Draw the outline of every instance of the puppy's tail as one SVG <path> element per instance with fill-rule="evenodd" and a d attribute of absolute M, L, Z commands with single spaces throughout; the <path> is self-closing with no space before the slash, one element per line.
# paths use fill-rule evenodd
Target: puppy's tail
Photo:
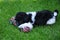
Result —
<path fill-rule="evenodd" d="M 57 16 L 58 14 L 58 10 L 54 10 L 54 16 Z"/>

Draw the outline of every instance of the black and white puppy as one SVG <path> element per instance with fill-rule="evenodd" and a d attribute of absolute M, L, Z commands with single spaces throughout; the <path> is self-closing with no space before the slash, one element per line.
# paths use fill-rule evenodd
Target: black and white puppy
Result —
<path fill-rule="evenodd" d="M 43 11 L 31 12 L 18 12 L 16 15 L 15 19 L 18 24 L 18 27 L 23 29 L 24 32 L 28 32 L 28 31 L 32 30 L 34 24 L 35 25 L 48 25 L 49 24 L 50 25 L 55 23 L 56 21 L 56 17 L 58 13 L 58 10 L 56 10 L 53 12 L 52 12 L 48 10 L 41 10 Z"/>

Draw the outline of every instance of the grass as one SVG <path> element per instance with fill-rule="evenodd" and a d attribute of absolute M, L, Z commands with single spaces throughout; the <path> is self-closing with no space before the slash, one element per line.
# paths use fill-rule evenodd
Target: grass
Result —
<path fill-rule="evenodd" d="M 9 19 L 17 13 L 17 12 L 22 11 L 26 12 L 31 11 L 38 11 L 46 9 L 53 11 L 56 9 L 58 9 L 59 11 L 60 12 L 60 2 L 59 0 L 0 0 L 0 40 L 60 40 L 60 13 L 58 15 L 57 20 L 57 21 L 54 25 L 50 25 L 46 26 L 45 24 L 45 26 L 41 26 L 34 28 L 31 32 L 27 33 L 21 32 L 17 29 L 19 28 L 14 27 L 14 26 L 9 24 Z"/>

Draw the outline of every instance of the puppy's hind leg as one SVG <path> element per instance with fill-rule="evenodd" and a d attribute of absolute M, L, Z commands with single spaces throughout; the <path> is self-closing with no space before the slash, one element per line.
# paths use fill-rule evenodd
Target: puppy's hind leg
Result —
<path fill-rule="evenodd" d="M 46 24 L 54 24 L 56 21 L 56 17 L 58 14 L 58 10 L 55 10 L 53 13 L 53 17 L 48 20 Z"/>

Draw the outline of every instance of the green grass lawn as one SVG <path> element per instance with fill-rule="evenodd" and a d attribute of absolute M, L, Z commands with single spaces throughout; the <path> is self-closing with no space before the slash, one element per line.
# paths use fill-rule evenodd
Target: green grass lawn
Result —
<path fill-rule="evenodd" d="M 59 4 L 60 1 L 58 0 L 0 0 L 0 40 L 60 40 L 60 3 Z M 31 32 L 27 33 L 21 32 L 18 30 L 19 29 L 14 26 L 9 24 L 9 20 L 12 16 L 16 15 L 17 12 L 22 11 L 26 12 L 33 11 L 38 11 L 46 9 L 53 11 L 56 9 L 58 9 L 59 11 L 59 12 L 56 23 L 54 25 L 50 25 L 46 26 L 45 24 L 45 26 L 41 26 L 34 28 Z"/>

